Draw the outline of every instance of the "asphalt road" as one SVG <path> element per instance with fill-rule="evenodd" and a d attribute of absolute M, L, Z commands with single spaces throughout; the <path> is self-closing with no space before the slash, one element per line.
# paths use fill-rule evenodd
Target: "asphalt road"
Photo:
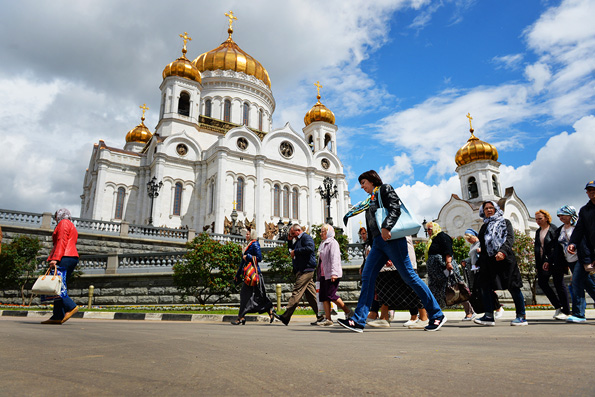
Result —
<path fill-rule="evenodd" d="M 253 322 L 241 327 L 222 322 L 182 322 L 72 319 L 63 325 L 41 325 L 36 318 L 0 317 L 0 396 L 126 396 L 141 395 L 182 396 L 259 395 L 463 395 L 594 396 L 595 320 L 584 324 L 568 324 L 551 319 L 551 313 L 529 315 L 529 327 L 509 327 L 510 313 L 494 327 L 487 328 L 460 321 L 462 313 L 448 313 L 449 320 L 439 332 L 408 330 L 401 326 L 401 319 L 387 330 L 367 329 L 360 335 L 337 326 L 326 328 L 308 325 L 313 318 L 296 318 L 287 327 L 278 322 L 272 324 Z"/>

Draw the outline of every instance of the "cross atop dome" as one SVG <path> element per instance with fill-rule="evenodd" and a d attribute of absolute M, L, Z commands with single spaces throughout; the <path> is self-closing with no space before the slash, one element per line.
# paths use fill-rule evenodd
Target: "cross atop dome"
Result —
<path fill-rule="evenodd" d="M 223 14 L 229 18 L 229 26 L 228 31 L 230 39 L 233 32 L 233 27 L 232 25 L 234 20 L 235 20 L 239 19 L 233 15 L 233 11 L 230 10 L 229 13 L 227 13 Z"/>
<path fill-rule="evenodd" d="M 187 47 L 186 49 L 187 42 L 192 40 L 192 38 L 187 35 L 187 32 L 184 32 L 183 36 L 182 34 L 178 35 L 183 39 L 184 44 L 182 52 L 185 55 L 187 52 Z"/>
<path fill-rule="evenodd" d="M 141 120 L 144 121 L 145 119 L 145 111 L 150 109 L 146 106 L 146 103 L 141 106 L 138 107 L 141 109 L 142 109 L 142 115 Z"/>

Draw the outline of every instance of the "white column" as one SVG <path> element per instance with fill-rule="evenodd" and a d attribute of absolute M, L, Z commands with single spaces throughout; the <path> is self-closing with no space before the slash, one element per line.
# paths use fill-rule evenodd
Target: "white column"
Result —
<path fill-rule="evenodd" d="M 217 171 L 215 193 L 214 199 L 215 211 L 215 232 L 223 234 L 224 228 L 224 220 L 225 212 L 224 214 L 225 206 L 224 187 L 226 175 L 225 174 L 227 158 L 227 154 L 223 152 L 219 152 L 217 155 Z"/>
<path fill-rule="evenodd" d="M 105 183 L 107 169 L 107 165 L 101 164 L 98 168 L 97 175 L 96 196 L 95 201 L 93 204 L 92 214 L 91 219 L 102 220 L 101 207 L 102 209 L 104 199 Z"/>
<path fill-rule="evenodd" d="M 254 159 L 256 170 L 256 181 L 254 195 L 255 220 L 256 224 L 256 229 L 258 236 L 262 236 L 264 232 L 264 218 L 262 202 L 262 194 L 264 187 L 263 178 L 263 174 L 264 156 L 258 156 Z"/>
<path fill-rule="evenodd" d="M 317 219 L 313 216 L 313 211 L 315 207 L 314 204 L 314 197 L 316 193 L 315 191 L 316 187 L 314 186 L 315 182 L 314 180 L 315 174 L 315 168 L 308 168 L 306 172 L 307 173 L 308 193 L 308 207 L 307 205 L 308 212 L 305 217 L 303 217 L 306 222 L 310 225 L 316 223 Z"/>

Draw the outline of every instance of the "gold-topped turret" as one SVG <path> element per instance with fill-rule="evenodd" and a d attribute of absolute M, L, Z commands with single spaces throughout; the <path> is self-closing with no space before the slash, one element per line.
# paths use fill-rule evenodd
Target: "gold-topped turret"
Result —
<path fill-rule="evenodd" d="M 144 125 L 145 115 L 145 111 L 150 109 L 144 104 L 138 107 L 143 111 L 141 119 L 141 123 L 128 132 L 125 138 L 127 143 L 132 142 L 147 143 L 151 139 L 152 135 L 148 128 Z"/>
<path fill-rule="evenodd" d="M 320 102 L 321 97 L 320 92 L 321 86 L 318 80 L 314 85 L 316 86 L 317 90 L 317 102 L 306 114 L 304 118 L 304 122 L 306 126 L 307 126 L 313 122 L 320 121 L 326 122 L 331 124 L 335 124 L 335 117 L 333 112 Z"/>
<path fill-rule="evenodd" d="M 232 24 L 234 20 L 237 20 L 232 11 L 224 14 L 229 18 L 228 39 L 218 47 L 202 54 L 191 62 L 195 65 L 200 73 L 209 70 L 231 70 L 237 72 L 241 72 L 255 77 L 263 82 L 267 87 L 271 87 L 270 79 L 267 71 L 258 61 L 244 51 L 233 41 L 232 37 L 233 29 Z"/>
<path fill-rule="evenodd" d="M 199 71 L 196 67 L 190 60 L 186 58 L 187 48 L 186 49 L 187 42 L 192 40 L 192 38 L 188 36 L 187 32 L 183 32 L 185 33 L 179 35 L 183 40 L 184 43 L 182 51 L 182 56 L 169 64 L 164 68 L 162 75 L 163 79 L 170 76 L 176 76 L 199 82 L 201 82 L 201 76 Z"/>
<path fill-rule="evenodd" d="M 458 166 L 466 165 L 474 161 L 483 160 L 492 160 L 497 161 L 498 157 L 498 152 L 495 146 L 480 140 L 474 134 L 474 130 L 471 123 L 472 118 L 469 112 L 466 116 L 469 119 L 471 136 L 465 145 L 458 150 L 455 157 L 455 161 Z"/>

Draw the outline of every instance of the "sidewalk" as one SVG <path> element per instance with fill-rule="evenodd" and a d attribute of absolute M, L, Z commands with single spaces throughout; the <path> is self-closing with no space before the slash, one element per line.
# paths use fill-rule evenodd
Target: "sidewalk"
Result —
<path fill-rule="evenodd" d="M 131 320 L 164 321 L 209 322 L 229 322 L 237 319 L 237 315 L 209 314 L 160 313 L 143 313 L 80 311 L 71 318 L 103 320 Z M 0 316 L 15 317 L 22 317 L 46 319 L 53 313 L 49 311 L 17 310 L 0 310 Z M 526 317 L 529 322 L 532 320 L 553 320 L 554 310 L 530 310 L 526 312 Z M 465 315 L 463 310 L 458 311 L 446 311 L 445 314 L 449 323 L 456 321 L 461 321 Z M 292 323 L 307 323 L 311 322 L 316 318 L 312 315 L 294 315 L 292 318 Z M 410 317 L 409 313 L 404 311 L 395 312 L 393 323 L 398 323 L 407 321 Z M 246 315 L 246 321 L 255 322 L 269 322 L 269 315 Z M 499 321 L 512 321 L 515 317 L 515 310 L 507 309 L 502 317 Z M 595 309 L 587 309 L 586 312 L 587 323 L 595 321 Z M 341 312 L 338 317 L 333 316 L 333 320 L 344 317 Z"/>

